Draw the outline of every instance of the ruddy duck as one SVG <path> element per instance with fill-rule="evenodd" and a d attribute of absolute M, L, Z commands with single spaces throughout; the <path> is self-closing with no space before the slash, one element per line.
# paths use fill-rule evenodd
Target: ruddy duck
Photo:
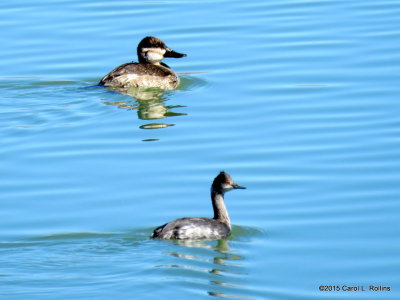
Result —
<path fill-rule="evenodd" d="M 152 36 L 147 36 L 138 44 L 137 53 L 139 61 L 138 63 L 126 63 L 121 65 L 103 77 L 99 83 L 99 85 L 124 88 L 135 87 L 156 87 L 167 90 L 175 89 L 179 84 L 179 78 L 173 70 L 167 65 L 161 62 L 162 58 L 169 57 L 180 58 L 186 56 L 186 54 L 176 52 L 167 47 L 164 42 L 157 38 Z"/>
<path fill-rule="evenodd" d="M 245 189 L 245 187 L 237 184 L 228 173 L 222 171 L 214 180 L 211 187 L 211 196 L 214 213 L 214 218 L 180 218 L 165 224 L 155 229 L 151 236 L 152 238 L 169 239 L 221 239 L 230 235 L 231 229 L 230 221 L 226 207 L 224 203 L 224 193 L 234 189 Z"/>

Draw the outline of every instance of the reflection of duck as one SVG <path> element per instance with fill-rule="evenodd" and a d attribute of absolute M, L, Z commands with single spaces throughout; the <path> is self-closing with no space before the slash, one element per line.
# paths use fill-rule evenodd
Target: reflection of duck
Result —
<path fill-rule="evenodd" d="M 174 89 L 179 85 L 179 78 L 173 70 L 167 65 L 161 62 L 162 59 L 166 57 L 171 57 L 178 58 L 186 56 L 186 54 L 176 52 L 168 48 L 163 41 L 155 37 L 150 36 L 145 38 L 138 44 L 137 51 L 139 62 L 137 63 L 126 63 L 118 67 L 103 77 L 99 83 L 99 85 L 129 88 L 127 87 L 156 87 L 169 90 Z"/>
<path fill-rule="evenodd" d="M 211 187 L 211 195 L 214 214 L 214 218 L 183 218 L 177 219 L 169 223 L 163 225 L 155 229 L 151 237 L 165 239 L 219 239 L 227 237 L 231 231 L 231 226 L 230 221 L 226 207 L 224 203 L 224 193 L 234 189 L 245 189 L 245 187 L 236 184 L 229 174 L 222 171 L 214 180 Z"/>
<path fill-rule="evenodd" d="M 138 118 L 142 120 L 153 120 L 176 116 L 188 115 L 185 113 L 180 113 L 171 111 L 172 109 L 186 107 L 182 105 L 165 105 L 165 101 L 169 99 L 163 90 L 155 88 L 130 88 L 126 89 L 120 88 L 113 88 L 113 91 L 119 92 L 136 98 L 136 101 L 129 100 L 127 101 L 105 101 L 104 104 L 115 106 L 122 109 L 137 111 Z M 161 123 L 154 123 L 150 124 L 144 124 L 139 127 L 143 129 L 155 129 L 173 126 L 173 124 Z"/>

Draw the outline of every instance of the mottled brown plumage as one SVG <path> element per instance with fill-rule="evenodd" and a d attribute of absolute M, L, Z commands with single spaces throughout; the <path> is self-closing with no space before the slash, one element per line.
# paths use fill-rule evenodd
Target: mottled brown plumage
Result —
<path fill-rule="evenodd" d="M 160 39 L 153 37 L 145 37 L 139 44 L 137 50 L 139 62 L 137 63 L 126 63 L 121 65 L 106 75 L 100 80 L 99 85 L 125 88 L 134 87 L 157 87 L 170 90 L 176 88 L 179 84 L 179 78 L 173 70 L 167 65 L 161 62 L 164 57 L 174 57 L 178 58 L 186 55 L 174 51 L 168 48 Z"/>

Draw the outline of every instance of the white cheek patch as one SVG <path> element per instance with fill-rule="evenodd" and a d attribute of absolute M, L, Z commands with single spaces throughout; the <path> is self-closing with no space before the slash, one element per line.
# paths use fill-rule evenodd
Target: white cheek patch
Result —
<path fill-rule="evenodd" d="M 158 62 L 162 60 L 166 51 L 165 49 L 157 48 L 145 48 L 141 50 L 145 53 L 145 55 L 148 61 L 154 62 Z"/>
<path fill-rule="evenodd" d="M 164 57 L 160 53 L 152 52 L 147 52 L 147 58 L 148 60 L 153 62 L 157 62 L 161 61 Z"/>
<path fill-rule="evenodd" d="M 228 191 L 232 189 L 233 189 L 232 185 L 228 184 L 222 184 L 222 187 L 224 191 Z"/>

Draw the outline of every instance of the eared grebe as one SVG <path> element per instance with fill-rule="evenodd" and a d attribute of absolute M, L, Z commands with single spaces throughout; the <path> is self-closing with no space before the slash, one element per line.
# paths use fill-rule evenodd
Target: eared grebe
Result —
<path fill-rule="evenodd" d="M 187 55 L 176 52 L 168 48 L 163 41 L 155 37 L 149 36 L 142 39 L 137 48 L 137 53 L 139 61 L 138 63 L 126 63 L 121 65 L 106 75 L 100 80 L 99 85 L 124 88 L 135 87 L 156 87 L 168 90 L 175 89 L 179 84 L 179 78 L 173 70 L 167 65 L 160 61 L 165 57 L 181 58 Z"/>
<path fill-rule="evenodd" d="M 211 196 L 214 213 L 214 218 L 180 218 L 165 224 L 155 229 L 151 236 L 152 238 L 169 239 L 219 239 L 227 237 L 231 231 L 231 226 L 228 214 L 224 201 L 224 193 L 234 189 L 245 189 L 245 187 L 236 184 L 229 174 L 223 171 L 214 179 L 211 188 Z"/>

